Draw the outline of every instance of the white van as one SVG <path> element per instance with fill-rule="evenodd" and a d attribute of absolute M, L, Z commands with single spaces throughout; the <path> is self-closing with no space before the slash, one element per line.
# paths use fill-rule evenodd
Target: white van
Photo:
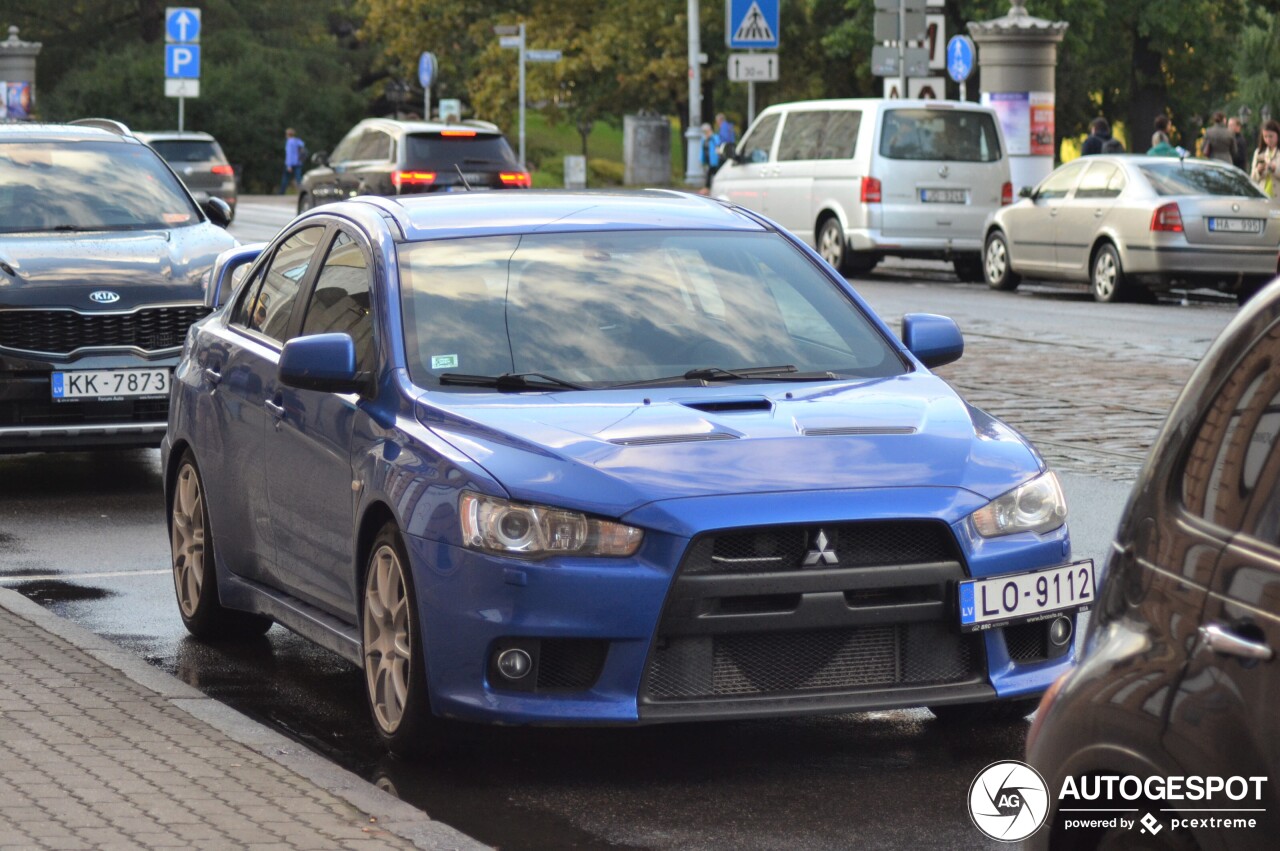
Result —
<path fill-rule="evenodd" d="M 1013 201 L 1009 166 L 998 119 L 993 109 L 968 102 L 924 100 L 844 99 L 779 104 L 764 110 L 732 150 L 726 145 L 722 166 L 714 177 L 710 194 L 764 214 L 816 248 L 827 261 L 844 274 L 870 271 L 884 255 L 951 259 L 961 280 L 983 281 L 981 259 L 983 226 L 988 214 Z"/>

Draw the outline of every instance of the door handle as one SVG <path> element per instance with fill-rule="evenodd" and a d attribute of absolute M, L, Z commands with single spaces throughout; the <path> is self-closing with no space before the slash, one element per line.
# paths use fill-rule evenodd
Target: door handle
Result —
<path fill-rule="evenodd" d="M 1270 661 L 1274 655 L 1273 650 L 1264 642 L 1255 642 L 1232 632 L 1218 624 L 1211 624 L 1199 627 L 1199 634 L 1205 645 L 1216 653 L 1255 661 Z"/>
<path fill-rule="evenodd" d="M 264 405 L 274 418 L 278 419 L 282 419 L 286 413 L 284 406 L 271 400 L 264 400 Z"/>
<path fill-rule="evenodd" d="M 210 385 L 216 386 L 222 379 L 222 374 L 217 368 L 211 367 L 205 367 L 203 370 L 203 375 Z"/>
<path fill-rule="evenodd" d="M 1049 212 L 1051 216 L 1055 216 L 1055 218 L 1058 214 L 1058 210 L 1057 207 L 1051 207 Z"/>
<path fill-rule="evenodd" d="M 1094 217 L 1099 218 L 1104 215 L 1104 211 L 1101 209 L 1096 209 L 1094 212 Z"/>

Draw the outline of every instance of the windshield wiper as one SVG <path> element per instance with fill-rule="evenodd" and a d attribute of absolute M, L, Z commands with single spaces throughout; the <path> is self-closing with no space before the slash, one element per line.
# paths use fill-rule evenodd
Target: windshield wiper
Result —
<path fill-rule="evenodd" d="M 590 388 L 554 376 L 535 372 L 527 373 L 504 373 L 496 376 L 486 375 L 474 375 L 455 373 L 443 373 L 438 377 L 441 384 L 484 387 L 492 387 L 502 392 L 556 389 L 585 390 Z"/>
<path fill-rule="evenodd" d="M 615 388 L 643 386 L 664 384 L 682 380 L 710 382 L 747 380 L 760 378 L 783 381 L 817 381 L 838 378 L 836 374 L 828 371 L 805 373 L 798 372 L 795 365 L 785 365 L 728 369 L 713 366 L 691 369 L 682 374 L 610 385 Z"/>

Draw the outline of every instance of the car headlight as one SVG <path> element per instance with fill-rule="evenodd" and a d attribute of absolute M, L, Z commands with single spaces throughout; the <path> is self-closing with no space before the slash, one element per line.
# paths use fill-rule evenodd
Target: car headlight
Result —
<path fill-rule="evenodd" d="M 640 529 L 615 522 L 593 518 L 581 513 L 547 506 L 523 504 L 464 491 L 460 500 L 460 513 L 463 542 L 468 547 L 516 557 L 537 558 L 561 554 L 589 556 L 623 557 L 633 555 L 641 545 L 643 534 Z"/>
<path fill-rule="evenodd" d="M 1047 533 L 1064 525 L 1067 514 L 1066 501 L 1056 474 L 1050 470 L 1034 479 L 997 498 L 971 515 L 975 527 L 979 534 L 988 538 L 1023 532 Z"/>

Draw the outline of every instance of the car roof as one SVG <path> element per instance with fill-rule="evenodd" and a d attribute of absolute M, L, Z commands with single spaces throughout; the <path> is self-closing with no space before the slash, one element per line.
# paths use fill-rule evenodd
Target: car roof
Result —
<path fill-rule="evenodd" d="M 672 190 L 650 189 L 629 191 L 549 191 L 537 190 L 437 193 L 386 198 L 362 196 L 346 203 L 373 205 L 396 220 L 408 241 L 473 236 L 561 232 L 654 230 L 691 230 L 761 232 L 766 229 L 761 221 L 743 209 L 702 196 Z"/>
<path fill-rule="evenodd" d="M 0 122 L 0 140 L 15 141 L 65 141 L 69 142 L 82 141 L 96 141 L 115 142 L 127 144 L 142 144 L 131 135 L 124 135 L 88 125 L 49 124 L 43 123 L 8 123 Z"/>
<path fill-rule="evenodd" d="M 822 109 L 857 108 L 867 110 L 876 108 L 911 109 L 922 108 L 944 110 L 967 110 L 991 112 L 992 108 L 975 102 L 942 100 L 929 98 L 922 99 L 874 98 L 853 98 L 851 99 L 825 99 L 789 102 L 771 105 L 766 111 L 773 112 L 799 108 L 812 109 Z"/>
<path fill-rule="evenodd" d="M 134 135 L 144 141 L 182 141 L 186 140 L 197 141 L 215 141 L 214 137 L 209 133 L 198 131 L 135 131 Z"/>
<path fill-rule="evenodd" d="M 473 130 L 478 134 L 489 134 L 502 135 L 497 125 L 482 121 L 467 121 L 450 123 L 420 120 L 403 120 L 383 118 L 369 118 L 360 122 L 356 127 L 376 127 L 387 132 L 407 134 L 414 133 L 428 133 L 452 130 Z"/>

